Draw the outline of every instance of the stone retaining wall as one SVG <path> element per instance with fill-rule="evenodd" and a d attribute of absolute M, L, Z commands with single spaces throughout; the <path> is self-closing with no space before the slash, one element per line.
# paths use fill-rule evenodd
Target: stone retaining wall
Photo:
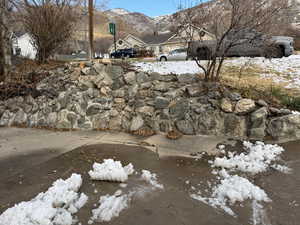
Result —
<path fill-rule="evenodd" d="M 149 129 L 154 131 L 167 132 L 175 129 L 186 135 L 204 134 L 209 135 L 225 135 L 239 137 L 248 137 L 256 139 L 262 139 L 267 136 L 275 138 L 300 138 L 300 115 L 292 114 L 291 110 L 271 108 L 262 100 L 255 102 L 250 99 L 244 99 L 237 93 L 233 93 L 216 84 L 208 84 L 200 81 L 196 75 L 161 75 L 156 73 L 150 74 L 135 71 L 127 72 L 120 66 L 87 63 L 83 69 L 77 64 L 67 65 L 63 68 L 59 68 L 50 72 L 51 76 L 42 81 L 37 88 L 40 94 L 36 99 L 31 96 L 11 98 L 6 101 L 0 102 L 0 126 L 17 126 L 40 127 L 63 129 L 99 129 L 118 130 L 133 132 L 142 129 Z"/>

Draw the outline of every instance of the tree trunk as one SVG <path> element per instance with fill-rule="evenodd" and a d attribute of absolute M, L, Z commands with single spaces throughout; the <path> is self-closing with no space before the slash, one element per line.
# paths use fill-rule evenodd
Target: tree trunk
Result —
<path fill-rule="evenodd" d="M 2 0 L 0 4 L 0 80 L 4 80 L 8 74 L 12 63 L 11 62 L 11 50 L 12 48 L 11 43 L 11 39 L 10 37 L 11 33 L 9 29 L 8 18 L 8 1 L 6 0 Z"/>

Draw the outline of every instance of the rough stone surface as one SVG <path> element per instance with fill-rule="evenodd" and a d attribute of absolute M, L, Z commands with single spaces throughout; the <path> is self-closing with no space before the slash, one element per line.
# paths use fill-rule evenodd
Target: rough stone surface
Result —
<path fill-rule="evenodd" d="M 188 74 L 182 75 L 163 75 L 155 73 L 149 74 L 141 72 L 125 72 L 122 67 L 113 65 L 106 65 L 94 62 L 86 63 L 83 69 L 76 63 L 49 71 L 49 76 L 38 83 L 37 87 L 39 94 L 32 96 L 21 96 L 8 99 L 0 102 L 0 126 L 13 126 L 46 127 L 62 129 L 83 129 L 136 131 L 142 128 L 165 132 L 176 129 L 187 135 L 201 134 L 214 135 L 225 135 L 237 137 L 249 137 L 255 139 L 262 139 L 269 135 L 274 138 L 300 138 L 300 120 L 299 115 L 292 115 L 290 109 L 278 109 L 270 107 L 261 100 L 256 103 L 250 99 L 242 99 L 240 94 L 232 92 L 216 83 L 206 83 L 202 81 L 195 75 Z"/>
<path fill-rule="evenodd" d="M 268 125 L 268 131 L 269 135 L 276 139 L 287 139 L 300 138 L 300 115 L 288 115 L 277 118 L 275 118 L 270 121 Z"/>
<path fill-rule="evenodd" d="M 142 117 L 141 116 L 137 116 L 133 118 L 131 123 L 130 130 L 131 131 L 136 131 L 143 127 L 144 123 L 144 121 Z"/>
<path fill-rule="evenodd" d="M 221 101 L 221 102 L 220 106 L 223 111 L 228 113 L 232 113 L 233 111 L 233 106 L 230 100 L 226 98 L 223 98 Z"/>
<path fill-rule="evenodd" d="M 243 99 L 239 101 L 238 101 L 235 108 L 235 113 L 240 114 L 246 114 L 252 112 L 255 108 L 256 106 L 254 101 L 250 99 Z"/>
<path fill-rule="evenodd" d="M 155 103 L 155 108 L 158 109 L 164 109 L 168 107 L 170 103 L 170 100 L 167 98 L 161 97 L 157 97 L 156 96 L 155 101 L 154 105 Z"/>

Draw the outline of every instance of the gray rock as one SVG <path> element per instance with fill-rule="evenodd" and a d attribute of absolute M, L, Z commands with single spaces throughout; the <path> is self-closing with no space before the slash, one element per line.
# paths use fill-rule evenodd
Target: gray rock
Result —
<path fill-rule="evenodd" d="M 144 107 L 137 108 L 136 112 L 137 112 L 145 116 L 152 116 L 154 112 L 154 108 L 150 106 L 142 106 Z"/>
<path fill-rule="evenodd" d="M 69 129 L 73 128 L 72 125 L 71 121 L 68 120 L 68 114 L 71 113 L 67 110 L 66 109 L 62 110 L 58 113 L 57 122 L 56 128 L 61 129 Z M 43 122 L 42 121 L 38 121 L 38 124 L 43 125 Z M 38 117 L 39 120 L 42 117 Z"/>
<path fill-rule="evenodd" d="M 254 128 L 264 128 L 265 130 L 266 126 L 266 122 L 268 114 L 268 111 L 266 107 L 262 107 L 264 108 L 261 108 L 251 114 L 251 127 Z"/>
<path fill-rule="evenodd" d="M 117 98 L 121 98 L 125 97 L 125 90 L 123 89 L 119 89 L 112 92 L 113 97 Z"/>
<path fill-rule="evenodd" d="M 148 89 L 152 87 L 152 82 L 145 82 L 147 83 L 142 83 L 140 86 L 141 89 Z"/>
<path fill-rule="evenodd" d="M 254 101 L 250 99 L 243 99 L 239 101 L 238 101 L 235 108 L 235 113 L 238 114 L 244 115 L 245 114 L 252 112 L 254 109 L 255 111 L 256 106 Z"/>
<path fill-rule="evenodd" d="M 183 119 L 188 112 L 189 110 L 189 104 L 187 100 L 185 99 L 181 99 L 169 107 L 169 113 L 172 118 L 179 120 Z"/>
<path fill-rule="evenodd" d="M 268 107 L 268 103 L 261 99 L 257 101 L 257 105 L 264 107 Z"/>
<path fill-rule="evenodd" d="M 187 135 L 194 135 L 195 133 L 194 128 L 191 122 L 187 120 L 179 120 L 181 121 L 176 121 L 175 123 L 178 130 L 179 131 L 184 134 Z"/>
<path fill-rule="evenodd" d="M 160 97 L 156 97 L 154 103 L 156 109 L 164 109 L 168 107 L 170 103 L 170 100 L 168 98 Z"/>
<path fill-rule="evenodd" d="M 209 111 L 203 112 L 201 113 L 198 118 L 198 128 L 197 133 L 208 135 L 217 135 L 224 134 L 224 115 L 219 112 L 215 110 L 216 111 L 208 112 Z"/>
<path fill-rule="evenodd" d="M 123 77 L 124 72 L 122 67 L 120 66 L 112 65 L 108 65 L 105 70 L 106 72 L 112 80 L 115 80 L 121 77 L 122 75 Z"/>
<path fill-rule="evenodd" d="M 220 107 L 224 112 L 231 113 L 233 112 L 233 106 L 232 102 L 228 99 L 227 98 L 223 98 L 221 101 Z"/>
<path fill-rule="evenodd" d="M 132 99 L 137 95 L 138 91 L 138 85 L 136 84 L 133 85 L 128 87 L 128 98 L 131 99 Z"/>
<path fill-rule="evenodd" d="M 280 109 L 280 110 L 279 114 L 282 115 L 287 115 L 292 114 L 292 111 L 288 109 Z"/>
<path fill-rule="evenodd" d="M 269 109 L 272 114 L 279 115 L 280 114 L 280 110 L 276 108 L 272 107 L 269 107 Z"/>
<path fill-rule="evenodd" d="M 228 98 L 232 101 L 238 101 L 242 99 L 242 97 L 239 93 L 233 92 L 229 92 Z"/>
<path fill-rule="evenodd" d="M 135 72 L 130 72 L 125 74 L 124 75 L 124 79 L 127 84 L 132 85 L 135 83 L 136 83 L 136 76 Z"/>
<path fill-rule="evenodd" d="M 27 115 L 21 108 L 15 115 L 13 122 L 13 125 L 27 125 Z"/>
<path fill-rule="evenodd" d="M 46 119 L 46 123 L 47 123 L 49 127 L 53 128 L 55 127 L 57 122 L 58 116 L 56 112 L 51 112 L 53 113 L 50 113 Z"/>
<path fill-rule="evenodd" d="M 116 116 L 116 117 L 110 120 L 109 123 L 109 129 L 112 130 L 120 131 L 122 128 L 122 117 L 120 116 Z"/>
<path fill-rule="evenodd" d="M 103 64 L 99 63 L 95 63 L 92 67 L 96 72 L 97 74 L 101 74 L 104 70 L 105 71 L 106 66 Z"/>
<path fill-rule="evenodd" d="M 224 122 L 225 134 L 230 136 L 237 137 L 246 137 L 247 133 L 247 127 L 246 118 L 242 116 L 238 116 L 234 114 L 225 114 Z"/>
<path fill-rule="evenodd" d="M 163 82 L 159 82 L 155 84 L 154 89 L 156 91 L 164 92 L 168 92 L 170 89 L 170 84 Z"/>
<path fill-rule="evenodd" d="M 90 68 L 88 67 L 84 67 L 86 68 L 81 69 L 81 74 L 84 75 L 89 75 L 90 73 Z"/>
<path fill-rule="evenodd" d="M 194 86 L 189 86 L 186 88 L 187 92 L 190 97 L 197 97 L 201 96 L 201 91 L 198 85 L 192 85 Z"/>
<path fill-rule="evenodd" d="M 143 127 L 144 123 L 144 121 L 142 117 L 138 115 L 139 116 L 134 117 L 132 120 L 130 128 L 130 131 L 136 131 Z"/>
<path fill-rule="evenodd" d="M 149 75 L 151 76 L 150 77 L 154 80 L 162 81 L 166 82 L 170 82 L 175 81 L 177 80 L 176 75 L 171 75 L 173 74 L 168 75 L 164 75 L 157 73 L 153 73 Z"/>
<path fill-rule="evenodd" d="M 299 139 L 300 137 L 300 115 L 296 115 L 292 114 L 272 119 L 268 124 L 267 129 L 268 132 L 273 138 L 278 139 Z"/>
<path fill-rule="evenodd" d="M 136 76 L 137 81 L 139 84 L 151 81 L 151 79 L 147 74 L 143 72 L 139 72 Z"/>
<path fill-rule="evenodd" d="M 5 126 L 10 126 L 12 125 L 14 120 L 15 114 L 7 110 L 5 110 L 2 115 L 0 121 L 0 127 Z"/>
<path fill-rule="evenodd" d="M 249 138 L 256 140 L 264 140 L 264 139 L 266 135 L 266 129 L 264 128 L 252 128 L 251 130 L 250 128 L 249 134 Z"/>
<path fill-rule="evenodd" d="M 191 84 L 197 82 L 197 79 L 194 74 L 180 74 L 175 76 L 177 76 L 177 79 L 179 83 Z"/>
<path fill-rule="evenodd" d="M 88 105 L 86 113 L 87 116 L 90 116 L 101 113 L 103 110 L 103 106 L 101 104 L 97 103 L 92 103 Z"/>
<path fill-rule="evenodd" d="M 91 121 L 93 125 L 94 130 L 95 129 L 99 129 L 104 130 L 109 129 L 110 115 L 108 111 L 105 112 L 100 114 L 99 114 L 91 116 Z"/>

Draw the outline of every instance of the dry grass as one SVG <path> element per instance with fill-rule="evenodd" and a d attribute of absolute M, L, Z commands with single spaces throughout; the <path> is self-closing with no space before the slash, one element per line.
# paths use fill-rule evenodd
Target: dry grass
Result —
<path fill-rule="evenodd" d="M 241 93 L 243 97 L 257 100 L 259 99 L 263 99 L 275 106 L 280 106 L 284 105 L 287 106 L 287 99 L 292 99 L 299 98 L 300 92 L 298 89 L 288 89 L 284 87 L 288 84 L 286 83 L 278 83 L 274 82 L 271 78 L 261 78 L 260 75 L 266 73 L 271 73 L 280 76 L 284 76 L 281 73 L 267 69 L 252 65 L 246 65 L 241 67 L 235 66 L 224 66 L 222 73 L 221 81 L 224 85 L 237 92 Z"/>

